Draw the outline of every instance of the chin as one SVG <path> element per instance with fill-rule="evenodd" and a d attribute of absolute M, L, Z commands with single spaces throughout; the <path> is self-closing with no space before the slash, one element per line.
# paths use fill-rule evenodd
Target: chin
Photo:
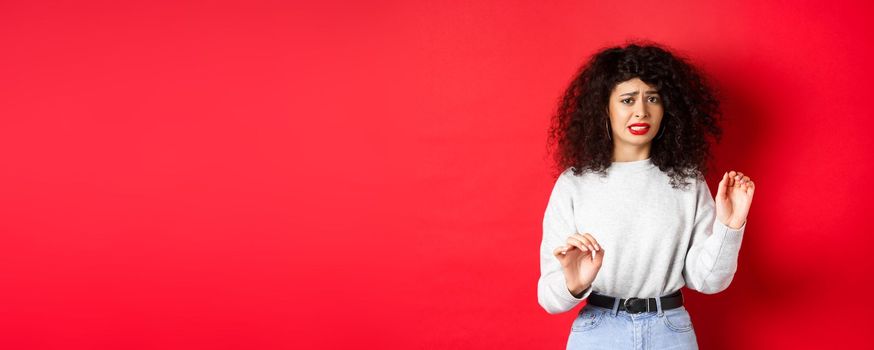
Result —
<path fill-rule="evenodd" d="M 651 143 L 653 139 L 652 137 L 643 137 L 635 136 L 635 138 L 631 139 L 625 139 L 626 143 L 636 145 L 645 145 Z"/>

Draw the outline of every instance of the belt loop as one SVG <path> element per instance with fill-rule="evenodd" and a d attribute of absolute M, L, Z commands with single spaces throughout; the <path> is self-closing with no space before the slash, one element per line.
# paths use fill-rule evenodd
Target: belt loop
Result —
<path fill-rule="evenodd" d="M 612 312 L 614 316 L 618 316 L 618 311 L 620 302 L 620 298 L 616 297 L 614 297 L 614 305 L 612 311 Z"/>
<path fill-rule="evenodd" d="M 657 314 L 660 318 L 663 314 L 663 311 L 661 303 L 661 297 L 656 297 L 657 312 L 658 312 Z"/>

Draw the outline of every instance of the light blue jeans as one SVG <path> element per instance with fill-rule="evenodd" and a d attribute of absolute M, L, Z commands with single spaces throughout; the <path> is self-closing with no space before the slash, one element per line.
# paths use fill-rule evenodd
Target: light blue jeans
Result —
<path fill-rule="evenodd" d="M 668 310 L 662 310 L 659 301 L 657 310 L 633 314 L 618 310 L 618 300 L 612 309 L 587 304 L 579 311 L 577 318 L 573 321 L 567 345 L 568 350 L 586 349 L 637 350 L 680 349 L 698 349 L 697 341 L 689 313 L 684 306 Z"/>

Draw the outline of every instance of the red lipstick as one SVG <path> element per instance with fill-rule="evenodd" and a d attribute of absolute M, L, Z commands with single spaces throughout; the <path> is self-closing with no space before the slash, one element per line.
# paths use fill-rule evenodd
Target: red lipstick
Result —
<path fill-rule="evenodd" d="M 643 135 L 647 134 L 650 128 L 650 124 L 644 123 L 636 123 L 631 125 L 627 128 L 629 132 L 635 135 Z M 638 129 L 639 130 L 635 130 L 631 128 L 634 127 L 641 127 L 636 129 Z"/>

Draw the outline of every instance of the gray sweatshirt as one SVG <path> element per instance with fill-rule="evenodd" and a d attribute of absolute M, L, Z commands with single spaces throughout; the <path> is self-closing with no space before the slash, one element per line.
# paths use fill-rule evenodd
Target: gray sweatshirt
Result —
<path fill-rule="evenodd" d="M 685 190 L 672 188 L 667 175 L 656 167 L 649 158 L 644 160 L 612 163 L 605 178 L 590 172 L 575 177 L 569 167 L 557 179 L 547 204 L 543 221 L 543 234 L 540 250 L 540 275 L 537 288 L 538 302 L 548 313 L 555 314 L 569 311 L 589 296 L 591 292 L 624 298 L 635 297 L 655 297 L 669 294 L 685 286 L 706 294 L 718 293 L 728 287 L 737 268 L 737 259 L 746 223 L 736 231 L 716 220 L 714 199 L 707 184 L 703 179 L 689 180 L 692 184 Z M 593 283 L 577 299 L 567 288 L 566 281 L 559 261 L 552 253 L 555 248 L 566 243 L 567 237 L 576 232 L 591 234 L 603 248 L 603 263 Z"/>

